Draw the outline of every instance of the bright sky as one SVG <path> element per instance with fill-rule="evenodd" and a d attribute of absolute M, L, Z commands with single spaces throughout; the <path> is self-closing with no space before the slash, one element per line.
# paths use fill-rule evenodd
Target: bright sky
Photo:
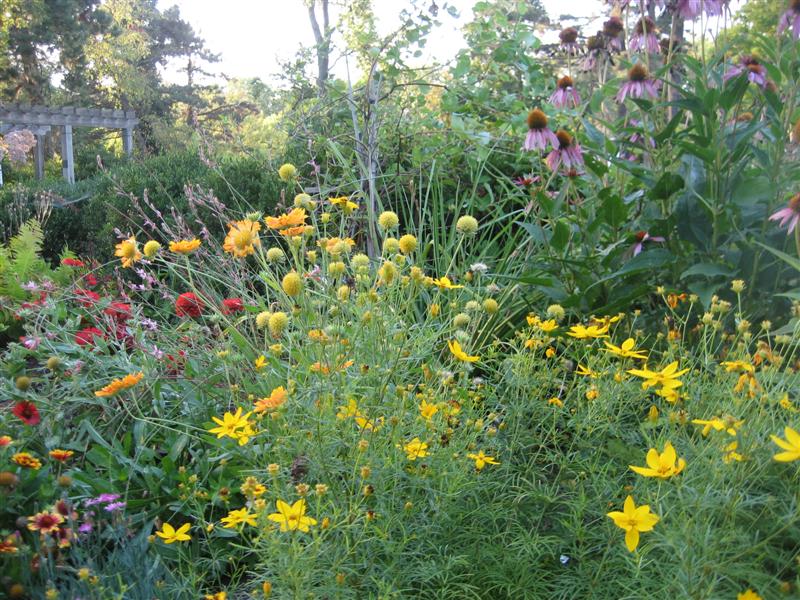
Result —
<path fill-rule="evenodd" d="M 157 0 L 161 9 L 177 4 L 182 15 L 206 41 L 209 50 L 221 54 L 221 61 L 217 66 L 220 71 L 232 77 L 260 77 L 266 81 L 279 70 L 278 59 L 290 59 L 301 44 L 309 46 L 314 44 L 313 35 L 303 0 L 171 0 Z M 440 7 L 446 2 L 456 8 L 460 14 L 456 20 L 441 10 L 438 16 L 443 25 L 429 37 L 426 54 L 421 60 L 433 58 L 440 62 L 448 61 L 464 43 L 459 28 L 472 19 L 472 7 L 477 0 L 437 0 Z M 601 0 L 543 0 L 552 19 L 557 19 L 567 6 L 571 15 L 585 17 L 601 15 Z M 380 33 L 388 33 L 397 27 L 399 11 L 410 3 L 404 0 L 373 0 Z M 336 64 L 333 69 L 336 75 L 345 76 L 344 64 Z M 167 74 L 168 79 L 174 79 L 175 75 Z"/>

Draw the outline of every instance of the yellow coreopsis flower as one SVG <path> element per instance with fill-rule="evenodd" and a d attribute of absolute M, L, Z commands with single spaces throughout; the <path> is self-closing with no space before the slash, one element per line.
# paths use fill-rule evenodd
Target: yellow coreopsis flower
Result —
<path fill-rule="evenodd" d="M 713 429 L 716 431 L 726 431 L 729 435 L 734 436 L 736 435 L 738 430 L 744 422 L 744 420 L 738 420 L 731 416 L 727 416 L 724 418 L 714 417 L 708 420 L 694 419 L 691 423 L 698 425 L 703 425 L 704 427 L 701 433 L 705 437 Z"/>
<path fill-rule="evenodd" d="M 403 449 L 407 455 L 408 460 L 414 461 L 418 458 L 425 458 L 429 453 L 427 452 L 428 444 L 421 441 L 417 436 L 414 439 L 404 445 Z"/>
<path fill-rule="evenodd" d="M 260 354 L 254 362 L 254 367 L 256 371 L 260 371 L 266 367 L 267 365 L 267 360 L 265 356 Z"/>
<path fill-rule="evenodd" d="M 169 245 L 170 252 L 186 255 L 193 253 L 201 244 L 201 240 L 194 238 L 191 240 L 183 240 L 171 241 Z"/>
<path fill-rule="evenodd" d="M 462 288 L 465 286 L 454 284 L 447 276 L 443 276 L 437 279 L 431 279 L 431 283 L 436 286 L 440 289 L 457 289 Z"/>
<path fill-rule="evenodd" d="M 223 246 L 224 251 L 231 254 L 236 257 L 241 258 L 245 257 L 254 253 L 256 246 L 260 246 L 259 230 L 261 226 L 258 222 L 247 219 L 243 220 L 229 223 L 229 230 L 224 241 Z"/>
<path fill-rule="evenodd" d="M 501 464 L 494 457 L 484 454 L 483 450 L 480 450 L 477 454 L 473 453 L 468 453 L 467 458 L 474 460 L 475 464 L 475 468 L 480 472 L 487 464 L 494 465 Z"/>
<path fill-rule="evenodd" d="M 204 596 L 204 600 L 227 600 L 227 594 L 225 591 L 221 591 L 211 594 L 207 594 Z"/>
<path fill-rule="evenodd" d="M 755 368 L 754 365 L 748 362 L 740 360 L 734 360 L 732 361 L 724 361 L 720 364 L 725 368 L 726 372 L 736 372 L 749 373 L 751 374 L 755 372 Z"/>
<path fill-rule="evenodd" d="M 648 389 L 649 387 L 658 386 L 664 389 L 672 390 L 683 385 L 678 378 L 689 371 L 689 369 L 678 370 L 678 362 L 674 361 L 660 371 L 651 371 L 646 366 L 642 369 L 632 369 L 627 371 L 628 373 L 645 379 L 642 383 L 642 389 Z"/>
<path fill-rule="evenodd" d="M 586 376 L 593 379 L 597 378 L 602 374 L 589 368 L 579 364 L 575 370 L 575 374 L 579 375 Z"/>
<path fill-rule="evenodd" d="M 239 524 L 243 524 L 252 526 L 256 526 L 256 515 L 252 513 L 245 507 L 244 508 L 229 511 L 228 515 L 220 520 L 224 527 L 229 529 L 237 527 Z"/>
<path fill-rule="evenodd" d="M 548 319 L 550 320 L 541 321 L 537 324 L 539 329 L 545 333 L 550 333 L 554 331 L 559 327 L 555 319 Z"/>
<path fill-rule="evenodd" d="M 770 436 L 771 440 L 784 451 L 778 453 L 773 456 L 774 460 L 781 462 L 789 462 L 800 459 L 800 433 L 787 425 L 784 430 L 785 440 L 773 435 Z"/>
<path fill-rule="evenodd" d="M 185 523 L 176 530 L 169 523 L 163 523 L 161 531 L 156 532 L 157 536 L 164 540 L 164 544 L 171 544 L 177 542 L 189 541 L 191 537 L 188 533 L 191 527 L 190 523 Z"/>
<path fill-rule="evenodd" d="M 748 589 L 743 592 L 737 594 L 737 600 L 763 600 L 762 597 L 751 589 Z"/>
<path fill-rule="evenodd" d="M 330 198 L 329 201 L 332 205 L 341 208 L 346 215 L 353 211 L 358 209 L 358 204 L 353 202 L 346 196 L 342 196 L 340 197 Z"/>
<path fill-rule="evenodd" d="M 607 334 L 609 330 L 609 324 L 584 326 L 579 324 L 571 327 L 569 332 L 566 334 L 577 339 L 596 339 L 609 337 Z"/>
<path fill-rule="evenodd" d="M 242 407 L 238 407 L 235 413 L 225 412 L 222 419 L 213 416 L 212 419 L 219 426 L 209 430 L 210 433 L 217 433 L 217 438 L 228 437 L 239 440 L 242 434 L 239 430 L 244 430 L 250 426 L 248 419 L 252 412 L 242 415 L 243 410 Z"/>
<path fill-rule="evenodd" d="M 133 236 L 115 245 L 115 256 L 121 258 L 122 268 L 127 268 L 132 267 L 134 263 L 142 259 L 142 253 L 138 249 L 138 245 L 134 235 Z"/>
<path fill-rule="evenodd" d="M 100 397 L 106 397 L 114 395 L 124 390 L 135 386 L 144 376 L 142 372 L 134 374 L 130 374 L 120 379 L 116 379 L 99 390 L 95 391 L 95 396 Z"/>
<path fill-rule="evenodd" d="M 300 499 L 290 506 L 289 504 L 281 500 L 277 500 L 276 505 L 277 513 L 270 514 L 267 518 L 271 521 L 278 523 L 282 532 L 298 530 L 302 532 L 309 532 L 309 526 L 316 525 L 317 521 L 310 517 L 305 516 L 306 504 L 304 499 Z"/>
<path fill-rule="evenodd" d="M 618 347 L 606 341 L 604 343 L 606 347 L 606 351 L 624 358 L 647 359 L 647 355 L 642 351 L 634 349 L 635 341 L 633 338 L 628 338 Z"/>
<path fill-rule="evenodd" d="M 418 406 L 421 416 L 427 420 L 430 420 L 439 410 L 436 404 L 430 403 L 428 403 L 424 398 Z"/>
<path fill-rule="evenodd" d="M 337 419 L 343 420 L 349 417 L 354 417 L 359 414 L 359 410 L 358 405 L 356 399 L 350 398 L 347 405 L 339 406 L 339 409 L 336 415 Z"/>
<path fill-rule="evenodd" d="M 636 507 L 632 497 L 628 495 L 624 503 L 623 511 L 613 511 L 606 514 L 611 518 L 618 527 L 622 528 L 625 532 L 625 544 L 630 552 L 634 552 L 638 545 L 640 537 L 640 532 L 647 532 L 652 530 L 654 526 L 660 519 L 657 515 L 651 513 L 649 505 L 643 505 Z"/>
<path fill-rule="evenodd" d="M 663 453 L 660 453 L 654 448 L 650 448 L 646 456 L 647 467 L 640 467 L 629 465 L 630 469 L 636 473 L 646 477 L 668 478 L 678 474 L 683 470 L 686 465 L 686 461 L 682 458 L 677 458 L 676 451 L 670 442 L 666 442 Z"/>
<path fill-rule="evenodd" d="M 448 341 L 448 346 L 450 351 L 458 360 L 471 363 L 476 362 L 480 359 L 480 356 L 472 356 L 467 354 L 462 348 L 459 342 L 455 340 L 451 340 L 453 341 Z"/>

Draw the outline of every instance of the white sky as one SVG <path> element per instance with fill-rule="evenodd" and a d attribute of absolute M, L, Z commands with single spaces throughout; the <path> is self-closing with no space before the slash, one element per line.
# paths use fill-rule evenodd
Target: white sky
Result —
<path fill-rule="evenodd" d="M 267 80 L 278 71 L 278 59 L 290 59 L 301 44 L 308 46 L 314 45 L 313 35 L 303 0 L 176 0 L 158 0 L 159 9 L 177 5 L 182 15 L 205 40 L 208 48 L 213 52 L 221 54 L 221 61 L 215 66 L 218 70 L 231 77 L 258 77 Z M 429 37 L 425 55 L 419 59 L 433 58 L 439 62 L 450 60 L 463 45 L 460 27 L 472 19 L 472 7 L 477 0 L 436 0 L 440 8 L 445 2 L 456 7 L 460 14 L 456 20 L 440 9 L 439 18 L 443 25 Z M 543 0 L 552 20 L 564 12 L 577 16 L 600 16 L 602 7 L 601 0 Z M 409 3 L 405 0 L 373 0 L 380 33 L 387 33 L 396 28 L 399 11 Z M 334 73 L 342 77 L 345 73 L 343 64 L 334 65 Z M 167 78 L 181 80 L 180 74 L 166 73 Z M 335 23 L 335 15 L 330 18 Z"/>

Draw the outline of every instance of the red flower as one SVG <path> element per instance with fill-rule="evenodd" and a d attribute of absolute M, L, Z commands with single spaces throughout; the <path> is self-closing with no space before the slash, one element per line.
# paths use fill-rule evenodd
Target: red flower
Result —
<path fill-rule="evenodd" d="M 93 274 L 86 274 L 83 278 L 84 282 L 90 287 L 95 287 L 98 283 L 98 282 L 96 278 Z"/>
<path fill-rule="evenodd" d="M 175 311 L 177 316 L 181 316 L 199 317 L 204 309 L 204 304 L 200 298 L 190 291 L 179 296 L 178 297 L 175 303 Z"/>
<path fill-rule="evenodd" d="M 95 346 L 95 338 L 105 339 L 105 335 L 102 331 L 95 327 L 88 327 L 76 332 L 74 339 L 75 343 L 81 346 Z"/>
<path fill-rule="evenodd" d="M 34 403 L 27 401 L 19 401 L 11 412 L 26 424 L 31 426 L 36 425 L 40 422 L 40 415 Z"/>
<path fill-rule="evenodd" d="M 131 317 L 131 308 L 128 304 L 120 302 L 112 302 L 103 312 L 114 320 L 117 321 L 123 322 Z"/>
<path fill-rule="evenodd" d="M 229 298 L 223 300 L 222 305 L 223 303 L 222 314 L 228 315 L 244 311 L 244 306 L 241 298 Z"/>
<path fill-rule="evenodd" d="M 72 258 L 67 257 L 67 258 L 62 259 L 61 264 L 65 266 L 76 267 L 84 267 L 86 266 L 84 262 L 78 259 Z"/>
<path fill-rule="evenodd" d="M 75 291 L 76 297 L 76 301 L 83 306 L 88 308 L 92 306 L 96 302 L 100 300 L 100 296 L 95 292 L 89 290 L 79 289 Z"/>

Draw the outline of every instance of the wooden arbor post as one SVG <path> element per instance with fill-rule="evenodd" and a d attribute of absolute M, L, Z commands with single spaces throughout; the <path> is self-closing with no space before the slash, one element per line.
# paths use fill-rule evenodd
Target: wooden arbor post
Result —
<path fill-rule="evenodd" d="M 65 180 L 70 183 L 75 183 L 74 149 L 73 144 L 73 127 L 82 127 L 120 129 L 123 134 L 123 149 L 129 158 L 133 153 L 133 129 L 139 122 L 134 111 L 88 108 L 35 106 L 20 104 L 0 105 L 0 133 L 6 128 L 29 129 L 36 135 L 37 145 L 35 157 L 37 179 L 44 176 L 44 134 L 52 127 L 61 127 L 61 137 L 62 173 Z"/>

